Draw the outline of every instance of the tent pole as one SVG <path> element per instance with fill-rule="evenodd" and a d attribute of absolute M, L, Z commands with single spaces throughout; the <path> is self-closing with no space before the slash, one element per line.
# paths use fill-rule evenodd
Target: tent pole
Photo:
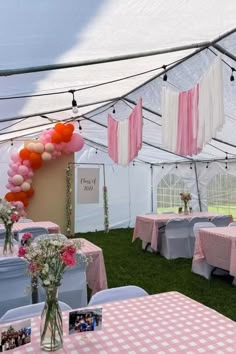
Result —
<path fill-rule="evenodd" d="M 223 54 L 225 55 L 234 61 L 236 61 L 236 56 L 229 52 L 229 51 L 218 44 L 214 44 L 213 47 Z"/>
<path fill-rule="evenodd" d="M 60 64 L 43 65 L 39 66 L 11 69 L 0 70 L 0 76 L 6 76 L 22 74 L 38 72 L 46 71 L 63 69 L 76 67 L 107 63 L 118 61 L 133 59 L 163 54 L 173 52 L 181 51 L 190 49 L 199 48 L 203 49 L 208 47 L 214 44 L 233 33 L 236 31 L 236 28 L 231 29 L 233 30 L 228 31 L 222 35 L 218 37 L 212 41 L 208 41 L 196 43 L 188 45 L 157 50 L 124 55 L 117 56 L 83 61 L 79 62 L 64 63 Z"/>
<path fill-rule="evenodd" d="M 196 161 L 193 162 L 194 166 L 195 175 L 197 190 L 198 198 L 199 208 L 201 212 L 202 210 L 201 199 L 199 187 L 198 178 L 197 170 Z"/>

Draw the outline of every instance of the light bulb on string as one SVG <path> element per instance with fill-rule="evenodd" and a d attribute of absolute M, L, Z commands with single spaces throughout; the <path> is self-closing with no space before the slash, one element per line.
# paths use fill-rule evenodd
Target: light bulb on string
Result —
<path fill-rule="evenodd" d="M 235 81 L 234 72 L 235 70 L 232 66 L 231 70 L 232 70 L 230 78 L 230 82 L 231 86 L 235 86 Z"/>
<path fill-rule="evenodd" d="M 165 72 L 163 76 L 163 81 L 167 81 L 168 77 L 167 78 L 167 73 Z M 166 65 L 163 65 L 162 67 L 165 71 L 166 69 Z"/>
<path fill-rule="evenodd" d="M 206 163 L 206 168 L 210 167 L 209 166 L 209 162 Z"/>
<path fill-rule="evenodd" d="M 82 128 L 81 123 L 82 122 L 78 121 L 79 126 L 79 130 L 82 131 Z"/>
<path fill-rule="evenodd" d="M 76 101 L 74 96 L 75 92 L 75 90 L 69 90 L 69 91 L 72 95 L 72 111 L 74 114 L 78 114 L 78 110 L 77 101 Z"/>
<path fill-rule="evenodd" d="M 115 106 L 111 106 L 113 107 L 112 113 L 115 114 L 116 113 Z"/>

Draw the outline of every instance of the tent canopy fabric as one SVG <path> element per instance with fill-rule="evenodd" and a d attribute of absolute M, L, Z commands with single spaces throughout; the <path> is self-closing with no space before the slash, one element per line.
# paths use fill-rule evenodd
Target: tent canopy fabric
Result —
<path fill-rule="evenodd" d="M 13 0 L 0 3 L 0 142 L 21 139 L 25 136 L 34 135 L 52 126 L 56 121 L 78 119 L 71 111 L 72 96 L 69 90 L 76 90 L 75 97 L 78 103 L 83 133 L 87 146 L 107 151 L 107 114 L 112 112 L 111 106 L 115 103 L 116 119 L 123 119 L 129 115 L 139 97 L 143 98 L 144 129 L 143 146 L 137 160 L 153 164 L 186 161 L 191 161 L 190 157 L 180 156 L 167 152 L 162 144 L 161 91 L 163 83 L 163 65 L 167 66 L 168 81 L 164 83 L 179 91 L 186 90 L 194 86 L 206 71 L 216 55 L 221 55 L 224 62 L 224 98 L 226 123 L 215 139 L 205 146 L 201 154 L 195 156 L 193 160 L 204 160 L 224 159 L 227 151 L 229 158 L 234 158 L 236 154 L 234 134 L 236 123 L 236 87 L 230 86 L 231 67 L 235 68 L 236 50 L 236 27 L 235 23 L 236 7 L 235 1 L 207 0 L 190 1 L 184 0 L 161 0 L 151 2 L 147 0 L 90 0 L 85 2 L 81 0 L 55 1 L 43 0 L 39 2 Z"/>

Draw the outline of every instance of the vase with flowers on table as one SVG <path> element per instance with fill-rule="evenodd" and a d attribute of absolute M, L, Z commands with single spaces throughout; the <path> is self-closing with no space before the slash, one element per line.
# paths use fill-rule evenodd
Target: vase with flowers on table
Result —
<path fill-rule="evenodd" d="M 0 199 L 0 220 L 4 225 L 5 231 L 5 235 L 3 243 L 3 252 L 5 255 L 9 253 L 13 253 L 13 238 L 14 240 L 12 229 L 14 223 L 18 221 L 20 216 L 17 207 L 12 204 L 6 200 L 4 199 Z"/>
<path fill-rule="evenodd" d="M 189 203 L 192 198 L 191 199 L 191 194 L 188 192 L 181 192 L 180 194 L 181 200 L 184 204 L 184 214 L 187 215 L 188 215 L 190 211 L 189 204 Z"/>

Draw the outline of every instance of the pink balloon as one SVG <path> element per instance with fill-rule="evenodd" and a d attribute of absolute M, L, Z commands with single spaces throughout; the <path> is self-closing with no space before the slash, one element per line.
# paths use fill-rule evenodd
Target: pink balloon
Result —
<path fill-rule="evenodd" d="M 17 152 L 13 152 L 11 155 L 11 159 L 13 162 L 17 162 L 20 161 L 20 158 L 18 153 Z"/>
<path fill-rule="evenodd" d="M 10 166 L 14 172 L 17 172 L 18 168 L 18 167 L 17 163 L 14 163 L 10 164 Z"/>
<path fill-rule="evenodd" d="M 19 210 L 25 209 L 24 208 L 24 204 L 20 201 L 15 201 L 14 204 L 18 209 Z"/>
<path fill-rule="evenodd" d="M 22 189 L 18 186 L 15 186 L 11 188 L 11 191 L 14 192 L 20 192 L 21 190 Z"/>
<path fill-rule="evenodd" d="M 29 170 L 27 169 L 29 168 L 24 165 L 22 165 L 18 167 L 18 174 L 22 175 L 23 177 L 27 175 L 28 175 Z"/>
<path fill-rule="evenodd" d="M 9 169 L 7 173 L 9 177 L 13 177 L 15 175 L 15 171 L 14 171 L 11 169 Z"/>
<path fill-rule="evenodd" d="M 23 163 L 24 166 L 29 167 L 31 166 L 29 161 L 28 160 L 24 160 Z"/>
<path fill-rule="evenodd" d="M 11 184 L 9 183 L 7 183 L 6 187 L 7 189 L 11 189 Z"/>
<path fill-rule="evenodd" d="M 84 140 L 82 136 L 76 133 L 74 133 L 69 143 L 67 144 L 66 149 L 67 152 L 75 152 L 79 151 L 83 148 L 84 144 Z"/>
<path fill-rule="evenodd" d="M 28 176 L 28 177 L 32 178 L 30 177 L 33 177 L 34 174 L 33 171 L 29 171 Z"/>

